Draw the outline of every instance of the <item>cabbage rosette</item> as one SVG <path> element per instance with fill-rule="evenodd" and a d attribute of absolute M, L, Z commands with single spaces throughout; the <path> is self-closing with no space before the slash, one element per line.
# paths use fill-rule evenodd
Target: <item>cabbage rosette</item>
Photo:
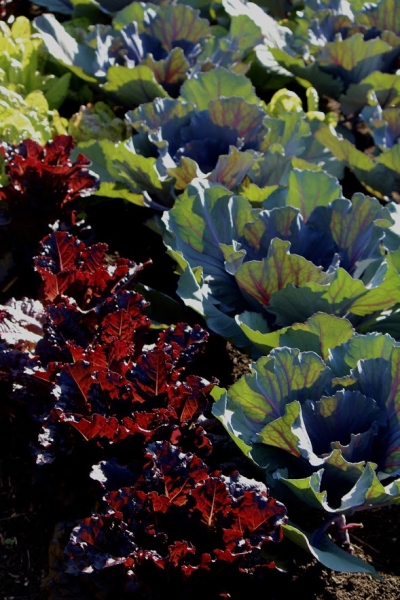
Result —
<path fill-rule="evenodd" d="M 400 344 L 388 335 L 371 333 L 364 336 L 354 333 L 348 321 L 320 313 L 313 316 L 306 324 L 295 325 L 286 332 L 286 343 L 296 342 L 297 348 L 286 346 L 278 348 L 256 362 L 251 374 L 244 376 L 227 391 L 220 388 L 213 389 L 215 404 L 212 412 L 222 423 L 243 452 L 266 470 L 268 485 L 284 484 L 299 498 L 311 506 L 333 513 L 350 514 L 356 511 L 400 503 Z M 311 345 L 316 351 L 304 350 Z M 340 333 L 336 335 L 335 327 L 340 327 Z"/>

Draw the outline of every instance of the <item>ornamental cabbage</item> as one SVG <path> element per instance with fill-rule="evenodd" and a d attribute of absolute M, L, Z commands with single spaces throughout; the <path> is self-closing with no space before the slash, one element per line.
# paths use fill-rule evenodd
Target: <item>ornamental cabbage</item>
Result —
<path fill-rule="evenodd" d="M 269 356 L 260 358 L 254 366 L 251 374 L 244 376 L 227 391 L 219 388 L 212 393 L 216 402 L 213 411 L 242 450 L 266 471 L 269 485 L 282 484 L 308 505 L 333 513 L 344 514 L 400 503 L 400 385 L 398 376 L 400 365 L 400 344 L 388 335 L 372 333 L 364 336 L 354 333 L 349 322 L 331 316 L 319 314 L 314 316 L 304 328 L 293 328 L 286 338 L 286 344 L 295 339 L 298 347 L 282 347 L 274 349 Z M 318 351 L 300 351 L 309 347 L 310 340 L 332 334 L 339 323 L 341 334 L 336 340 L 330 339 L 331 348 L 321 345 Z M 346 340 L 341 344 L 340 337 Z"/>
<path fill-rule="evenodd" d="M 308 318 L 319 311 L 349 318 L 362 332 L 374 327 L 382 312 L 396 306 L 400 301 L 400 277 L 397 263 L 391 253 L 385 254 L 386 236 L 391 232 L 394 239 L 389 238 L 391 249 L 399 245 L 398 237 L 392 229 L 391 213 L 376 200 L 362 194 L 355 194 L 351 201 L 341 197 L 341 189 L 336 180 L 325 173 L 294 169 L 289 178 L 289 185 L 274 190 L 259 208 L 253 208 L 245 197 L 231 194 L 225 187 L 194 181 L 176 201 L 174 207 L 163 215 L 161 223 L 165 242 L 181 273 L 178 292 L 186 304 L 202 314 L 215 332 L 234 341 L 237 345 L 248 346 L 250 342 L 263 352 L 271 350 L 269 333 Z"/>

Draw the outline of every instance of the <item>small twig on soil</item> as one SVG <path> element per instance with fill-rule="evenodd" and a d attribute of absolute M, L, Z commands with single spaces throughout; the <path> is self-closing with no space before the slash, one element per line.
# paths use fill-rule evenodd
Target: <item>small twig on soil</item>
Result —
<path fill-rule="evenodd" d="M 372 546 L 352 533 L 352 538 L 359 544 L 367 548 L 373 552 L 377 554 L 381 554 L 381 552 L 377 549 Z"/>
<path fill-rule="evenodd" d="M 28 514 L 26 513 L 21 513 L 19 514 L 14 514 L 7 517 L 0 518 L 0 522 L 5 521 L 7 521 L 14 518 L 25 516 Z"/>
<path fill-rule="evenodd" d="M 16 282 L 19 278 L 19 276 L 16 276 L 10 280 L 2 289 L 1 292 L 4 293 L 8 291 Z"/>
<path fill-rule="evenodd" d="M 7 566 L 0 564 L 0 569 L 8 573 L 7 574 L 7 575 L 15 579 L 19 579 L 21 576 L 21 574 L 14 574 L 9 571 Z"/>

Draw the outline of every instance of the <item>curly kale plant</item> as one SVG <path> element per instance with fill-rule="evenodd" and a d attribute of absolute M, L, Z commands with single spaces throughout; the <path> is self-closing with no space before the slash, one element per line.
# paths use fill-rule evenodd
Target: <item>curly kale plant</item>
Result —
<path fill-rule="evenodd" d="M 0 156 L 3 160 L 5 178 L 9 180 L 0 190 L 0 224 L 3 235 L 2 249 L 3 257 L 0 280 L 4 280 L 8 272 L 16 267 L 26 269 L 30 266 L 34 253 L 38 250 L 39 240 L 52 228 L 71 229 L 79 223 L 77 200 L 95 192 L 99 184 L 97 176 L 88 169 L 90 162 L 80 153 L 74 161 L 69 157 L 75 145 L 71 136 L 59 135 L 42 146 L 29 138 L 17 145 L 4 142 L 0 147 Z"/>
<path fill-rule="evenodd" d="M 85 486 L 86 496 L 98 495 L 94 513 L 76 525 L 64 550 L 52 564 L 47 583 L 52 591 L 66 585 L 77 597 L 95 592 L 124 598 L 151 588 L 154 596 L 178 586 L 181 598 L 198 596 L 198 586 L 224 595 L 237 586 L 268 579 L 268 572 L 277 566 L 267 552 L 272 542 L 281 542 L 287 517 L 285 506 L 270 496 L 265 485 L 235 473 L 225 476 L 207 463 L 213 451 L 212 436 L 206 429 L 209 422 L 218 425 L 211 415 L 208 393 L 214 385 L 194 374 L 184 375 L 185 368 L 207 340 L 206 330 L 181 323 L 160 332 L 155 343 L 151 343 L 150 321 L 145 312 L 147 305 L 142 296 L 131 289 L 142 266 L 120 257 L 113 265 L 106 261 L 106 244 L 88 246 L 66 232 L 54 232 L 43 240 L 35 265 L 43 280 L 41 295 L 45 309 L 38 303 L 40 321 L 10 307 L 0 307 L 0 335 L 9 342 L 0 344 L 0 368 L 5 405 L 15 419 L 14 404 L 22 408 L 30 430 L 37 430 L 37 461 L 42 471 L 40 489 L 52 486 L 51 502 L 68 503 L 69 492 L 79 499 L 80 486 Z"/>
<path fill-rule="evenodd" d="M 141 470 L 133 471 L 110 462 L 95 466 L 92 475 L 97 478 L 109 489 L 111 479 L 114 475 L 131 480 L 128 485 L 105 493 L 103 511 L 83 520 L 73 530 L 64 553 L 68 587 L 79 581 L 83 589 L 94 589 L 127 598 L 151 588 L 153 598 L 163 598 L 167 592 L 180 599 L 190 597 L 198 600 L 206 595 L 214 599 L 230 595 L 250 586 L 255 579 L 268 586 L 268 571 L 276 565 L 267 555 L 273 542 L 282 540 L 282 526 L 287 520 L 285 507 L 270 496 L 264 485 L 235 473 L 229 477 L 210 472 L 206 464 L 195 455 L 181 452 L 177 447 L 165 442 L 156 442 L 148 445 Z"/>

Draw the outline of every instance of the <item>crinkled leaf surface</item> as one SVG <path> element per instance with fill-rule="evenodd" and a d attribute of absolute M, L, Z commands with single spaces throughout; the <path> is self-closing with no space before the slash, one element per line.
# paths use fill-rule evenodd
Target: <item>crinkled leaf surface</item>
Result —
<path fill-rule="evenodd" d="M 136 265 L 120 257 L 111 268 L 105 261 L 106 245 L 98 244 L 88 247 L 65 232 L 55 232 L 43 242 L 42 255 L 36 258 L 37 269 L 47 283 L 44 292 L 48 307 L 48 319 L 45 337 L 37 348 L 37 357 L 44 369 L 43 378 L 47 368 L 57 387 L 53 389 L 53 407 L 47 416 L 42 414 L 43 430 L 39 440 L 49 454 L 57 449 L 57 436 L 50 438 L 46 431 L 55 430 L 62 439 L 63 425 L 67 424 L 87 440 L 104 438 L 114 443 L 139 433 L 143 442 L 151 440 L 160 428 L 177 439 L 196 422 L 205 405 L 208 382 L 195 375 L 190 375 L 183 381 L 180 376 L 181 371 L 206 342 L 207 333 L 198 326 L 192 328 L 182 323 L 161 333 L 155 345 L 144 348 L 144 336 L 150 325 L 144 311 L 147 305 L 139 294 L 122 288 L 134 279 Z M 201 426 L 197 424 L 188 436 L 206 451 L 210 444 Z M 74 294 L 76 301 L 66 297 L 67 293 Z M 55 300 L 60 302 L 56 305 L 50 303 Z"/>
<path fill-rule="evenodd" d="M 199 588 L 196 575 L 199 570 L 203 581 L 224 593 L 232 587 L 228 585 L 238 567 L 248 574 L 259 573 L 259 567 L 275 567 L 274 563 L 259 552 L 270 542 L 280 542 L 283 536 L 281 525 L 287 521 L 285 506 L 268 496 L 266 486 L 235 473 L 230 477 L 209 473 L 205 464 L 195 456 L 181 452 L 179 448 L 166 442 L 156 442 L 147 446 L 143 472 L 108 461 L 95 465 L 96 475 L 110 489 L 111 479 L 129 482 L 125 487 L 114 488 L 105 495 L 106 514 L 98 514 L 82 521 L 72 532 L 68 546 L 68 570 L 74 577 L 91 569 L 101 572 L 106 567 L 108 573 L 118 564 L 119 589 L 124 586 L 130 570 L 135 565 L 135 586 L 147 587 L 154 577 L 151 563 L 157 570 L 159 584 L 163 591 L 170 589 L 169 576 L 181 575 L 185 589 Z M 221 564 L 224 572 L 221 580 Z"/>

